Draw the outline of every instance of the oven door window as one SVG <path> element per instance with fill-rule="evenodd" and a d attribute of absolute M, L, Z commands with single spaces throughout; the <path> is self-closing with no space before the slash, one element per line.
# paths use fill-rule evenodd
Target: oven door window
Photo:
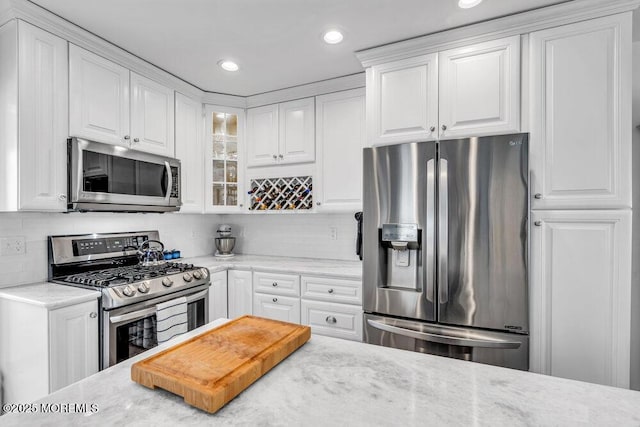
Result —
<path fill-rule="evenodd" d="M 87 150 L 83 150 L 83 191 L 92 192 L 159 197 L 164 197 L 167 191 L 168 179 L 166 165 L 135 160 Z"/>
<path fill-rule="evenodd" d="M 157 338 L 156 313 L 124 323 L 113 325 L 116 330 L 112 331 L 115 341 L 112 345 L 115 345 L 115 360 L 110 360 L 110 365 L 126 360 L 158 345 Z M 188 331 L 190 331 L 205 324 L 205 299 L 200 299 L 187 304 Z"/>

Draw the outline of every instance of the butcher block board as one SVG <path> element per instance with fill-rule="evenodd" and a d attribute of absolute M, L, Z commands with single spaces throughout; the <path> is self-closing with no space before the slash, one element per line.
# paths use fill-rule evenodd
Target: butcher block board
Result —
<path fill-rule="evenodd" d="M 252 316 L 243 316 L 136 363 L 131 366 L 131 379 L 140 384 L 153 389 L 157 387 L 183 397 L 185 402 L 210 413 L 214 413 L 310 339 L 311 327 Z"/>

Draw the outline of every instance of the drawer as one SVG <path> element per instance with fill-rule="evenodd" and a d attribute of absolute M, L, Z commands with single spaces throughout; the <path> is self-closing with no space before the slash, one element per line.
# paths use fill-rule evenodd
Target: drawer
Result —
<path fill-rule="evenodd" d="M 300 324 L 300 299 L 296 297 L 288 297 L 256 293 L 255 292 L 253 302 L 253 314 L 257 316 L 288 322 Z"/>
<path fill-rule="evenodd" d="M 277 273 L 257 272 L 253 272 L 253 286 L 254 292 L 259 292 L 278 295 L 293 296 L 300 296 L 300 279 L 298 275 Z"/>
<path fill-rule="evenodd" d="M 307 300 L 302 299 L 301 302 L 301 323 L 312 327 L 312 333 L 340 338 L 348 339 L 361 342 L 363 335 L 363 312 L 360 306 L 356 306 Z"/>
<path fill-rule="evenodd" d="M 301 296 L 304 298 L 331 302 L 335 302 L 362 305 L 362 285 L 361 281 L 333 278 L 306 276 L 302 276 L 301 281 Z"/>

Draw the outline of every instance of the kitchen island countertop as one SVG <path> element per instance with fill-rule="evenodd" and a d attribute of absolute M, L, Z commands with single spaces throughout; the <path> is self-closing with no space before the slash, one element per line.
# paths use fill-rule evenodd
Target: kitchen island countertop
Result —
<path fill-rule="evenodd" d="M 179 397 L 160 389 L 150 390 L 130 380 L 130 369 L 134 362 L 225 322 L 219 319 L 164 345 L 103 371 L 39 400 L 34 406 L 37 413 L 8 414 L 1 417 L 0 424 L 8 426 L 37 425 L 140 425 L 293 425 L 407 426 L 420 425 L 640 425 L 640 392 L 585 383 L 474 363 L 314 335 L 309 342 L 278 365 L 215 414 L 209 414 L 188 405 Z"/>

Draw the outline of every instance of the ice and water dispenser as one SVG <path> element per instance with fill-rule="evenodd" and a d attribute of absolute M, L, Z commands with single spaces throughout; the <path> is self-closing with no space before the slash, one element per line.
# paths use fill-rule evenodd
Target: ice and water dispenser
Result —
<path fill-rule="evenodd" d="M 385 250 L 386 280 L 385 287 L 402 288 L 420 290 L 419 272 L 421 241 L 420 236 L 421 234 L 417 224 L 383 224 L 380 233 L 380 245 L 381 249 Z"/>

